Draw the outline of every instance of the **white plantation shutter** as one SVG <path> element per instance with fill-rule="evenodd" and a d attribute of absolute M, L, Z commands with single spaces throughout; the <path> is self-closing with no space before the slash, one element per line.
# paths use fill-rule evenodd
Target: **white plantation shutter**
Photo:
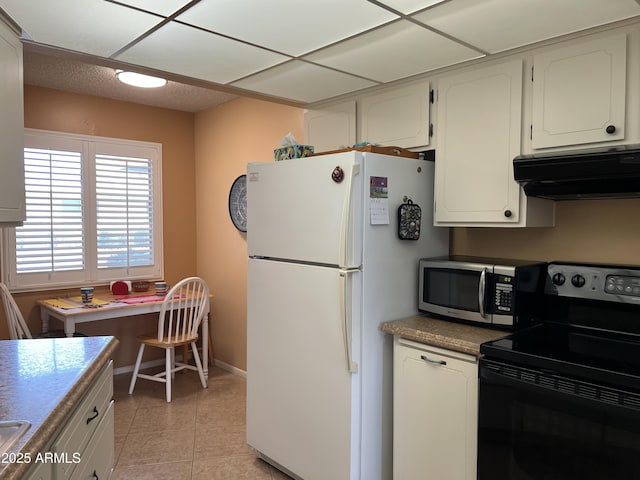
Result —
<path fill-rule="evenodd" d="M 107 283 L 112 280 L 163 278 L 161 195 L 161 144 L 65 134 L 25 129 L 25 170 L 27 219 L 22 227 L 5 228 L 3 235 L 3 279 L 13 290 L 23 290 Z"/>
<path fill-rule="evenodd" d="M 55 272 L 69 270 L 84 270 L 84 250 L 81 153 L 25 148 L 25 181 L 27 220 L 22 227 L 16 227 L 16 269 L 18 274 L 30 272 Z"/>
<path fill-rule="evenodd" d="M 96 155 L 97 264 L 99 268 L 106 268 L 154 265 L 153 207 L 153 188 L 152 167 L 150 159 L 117 157 L 105 155 Z"/>

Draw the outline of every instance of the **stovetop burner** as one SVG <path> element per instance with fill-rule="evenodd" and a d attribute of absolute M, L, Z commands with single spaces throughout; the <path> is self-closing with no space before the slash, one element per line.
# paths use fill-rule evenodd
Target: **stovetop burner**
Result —
<path fill-rule="evenodd" d="M 525 366 L 552 371 L 562 375 L 568 375 L 595 380 L 616 386 L 632 387 L 640 392 L 640 340 L 637 336 L 611 332 L 598 331 L 554 323 L 544 323 L 515 333 L 505 338 L 481 344 L 480 352 L 488 358 L 498 359 Z"/>
<path fill-rule="evenodd" d="M 480 352 L 488 359 L 496 359 L 524 366 L 601 382 L 616 386 L 630 387 L 640 392 L 640 292 L 635 293 L 630 287 L 640 285 L 640 267 L 617 267 L 552 263 L 548 267 L 544 296 L 546 307 L 545 318 L 540 319 L 540 323 L 524 330 L 518 331 L 507 337 L 481 345 Z"/>

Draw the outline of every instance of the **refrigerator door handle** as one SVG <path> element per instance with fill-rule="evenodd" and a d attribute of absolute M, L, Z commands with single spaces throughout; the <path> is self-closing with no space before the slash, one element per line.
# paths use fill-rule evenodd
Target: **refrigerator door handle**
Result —
<path fill-rule="evenodd" d="M 358 269 L 339 269 L 340 281 L 340 305 L 343 335 L 345 346 L 345 351 L 347 364 L 347 368 L 350 373 L 357 373 L 358 367 L 357 363 L 353 361 L 352 354 L 352 305 L 353 299 L 351 294 L 350 281 L 350 276 L 359 271 Z"/>
<path fill-rule="evenodd" d="M 355 176 L 359 174 L 360 168 L 360 164 L 354 163 L 351 167 L 350 175 L 348 181 L 349 182 L 345 191 L 341 221 L 339 255 L 340 266 L 348 268 L 352 266 L 349 262 L 348 254 L 349 238 L 350 228 L 352 224 L 351 219 L 351 213 L 352 209 L 351 205 L 352 201 L 354 180 Z"/>

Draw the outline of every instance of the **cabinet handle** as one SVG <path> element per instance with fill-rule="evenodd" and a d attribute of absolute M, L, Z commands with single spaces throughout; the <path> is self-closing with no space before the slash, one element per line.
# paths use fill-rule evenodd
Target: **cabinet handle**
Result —
<path fill-rule="evenodd" d="M 512 215 L 512 211 L 507 209 L 507 210 L 504 211 L 504 216 L 508 218 L 510 218 Z"/>
<path fill-rule="evenodd" d="M 442 365 L 446 365 L 446 361 L 442 360 L 433 360 L 429 358 L 425 355 L 421 355 L 421 359 L 430 363 Z"/>
<path fill-rule="evenodd" d="M 88 424 L 99 416 L 99 412 L 96 406 L 95 405 L 93 411 L 94 415 L 88 418 L 87 418 L 86 422 L 87 426 Z"/>
<path fill-rule="evenodd" d="M 609 134 L 614 134 L 616 131 L 616 127 L 614 125 L 610 125 L 606 127 L 605 131 Z"/>

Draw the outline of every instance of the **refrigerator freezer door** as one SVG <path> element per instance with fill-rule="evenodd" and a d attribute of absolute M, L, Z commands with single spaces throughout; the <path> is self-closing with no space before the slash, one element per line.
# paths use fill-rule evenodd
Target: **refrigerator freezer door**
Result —
<path fill-rule="evenodd" d="M 252 163 L 248 165 L 247 178 L 248 252 L 250 257 L 256 256 L 346 267 L 360 266 L 361 250 L 360 218 L 362 210 L 362 176 L 359 171 L 362 154 L 357 151 L 338 154 L 309 157 L 286 161 L 265 163 Z"/>
<path fill-rule="evenodd" d="M 340 272 L 333 268 L 249 258 L 248 273 L 248 287 L 249 295 L 247 329 L 248 354 L 247 383 L 247 439 L 249 444 L 265 456 L 305 480 L 348 480 L 356 477 L 351 471 L 358 466 L 358 433 L 357 415 L 352 415 L 352 400 L 358 374 L 350 374 L 346 358 L 344 330 L 340 310 Z"/>

